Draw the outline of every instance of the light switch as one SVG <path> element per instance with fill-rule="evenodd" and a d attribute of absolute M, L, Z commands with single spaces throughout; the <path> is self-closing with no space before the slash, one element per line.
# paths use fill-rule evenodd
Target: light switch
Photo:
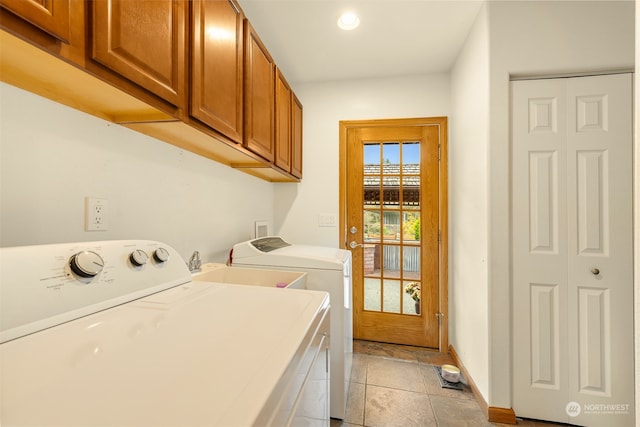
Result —
<path fill-rule="evenodd" d="M 336 215 L 330 214 L 320 214 L 318 217 L 318 225 L 321 227 L 335 227 L 337 226 Z"/>

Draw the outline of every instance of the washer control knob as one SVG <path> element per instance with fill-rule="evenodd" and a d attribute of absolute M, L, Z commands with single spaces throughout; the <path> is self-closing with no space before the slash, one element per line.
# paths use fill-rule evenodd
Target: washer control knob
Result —
<path fill-rule="evenodd" d="M 154 259 L 158 262 L 161 263 L 168 261 L 169 257 L 169 253 L 165 248 L 161 247 L 157 249 L 156 249 L 153 254 Z"/>
<path fill-rule="evenodd" d="M 136 266 L 142 266 L 147 263 L 149 257 L 148 256 L 146 252 L 140 249 L 136 250 L 130 254 L 129 258 L 133 265 Z"/>
<path fill-rule="evenodd" d="M 72 271 L 80 277 L 89 278 L 94 277 L 102 271 L 104 266 L 104 261 L 100 255 L 92 251 L 82 251 L 72 256 L 69 261 L 69 265 Z"/>

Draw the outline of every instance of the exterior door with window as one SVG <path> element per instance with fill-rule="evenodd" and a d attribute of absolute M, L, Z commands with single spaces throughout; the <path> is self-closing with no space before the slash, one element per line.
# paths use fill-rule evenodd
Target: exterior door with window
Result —
<path fill-rule="evenodd" d="M 440 123 L 417 124 L 391 123 L 385 122 L 369 125 L 348 126 L 350 122 L 343 122 L 345 146 L 345 204 L 346 208 L 343 240 L 353 255 L 354 319 L 354 338 L 436 348 L 440 347 L 440 318 L 441 276 L 439 242 L 440 217 L 439 212 L 440 198 L 438 153 L 442 128 Z"/>

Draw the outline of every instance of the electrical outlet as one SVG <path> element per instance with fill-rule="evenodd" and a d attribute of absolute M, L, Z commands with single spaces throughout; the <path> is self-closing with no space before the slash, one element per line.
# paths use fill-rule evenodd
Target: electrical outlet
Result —
<path fill-rule="evenodd" d="M 104 231 L 108 230 L 108 203 L 107 199 L 85 197 L 85 231 Z"/>

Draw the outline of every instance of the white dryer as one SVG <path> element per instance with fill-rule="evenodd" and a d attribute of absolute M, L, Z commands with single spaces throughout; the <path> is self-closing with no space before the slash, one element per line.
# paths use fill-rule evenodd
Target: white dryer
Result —
<path fill-rule="evenodd" d="M 351 370 L 353 350 L 353 343 L 351 251 L 331 247 L 296 245 L 288 243 L 278 236 L 270 236 L 235 244 L 231 252 L 229 262 L 231 266 L 258 268 L 280 269 L 292 271 L 303 271 L 307 273 L 306 288 L 312 290 L 321 290 L 329 293 L 331 306 L 330 349 L 331 362 L 330 381 L 330 414 L 332 418 L 344 419 L 346 414 L 346 404 Z"/>

